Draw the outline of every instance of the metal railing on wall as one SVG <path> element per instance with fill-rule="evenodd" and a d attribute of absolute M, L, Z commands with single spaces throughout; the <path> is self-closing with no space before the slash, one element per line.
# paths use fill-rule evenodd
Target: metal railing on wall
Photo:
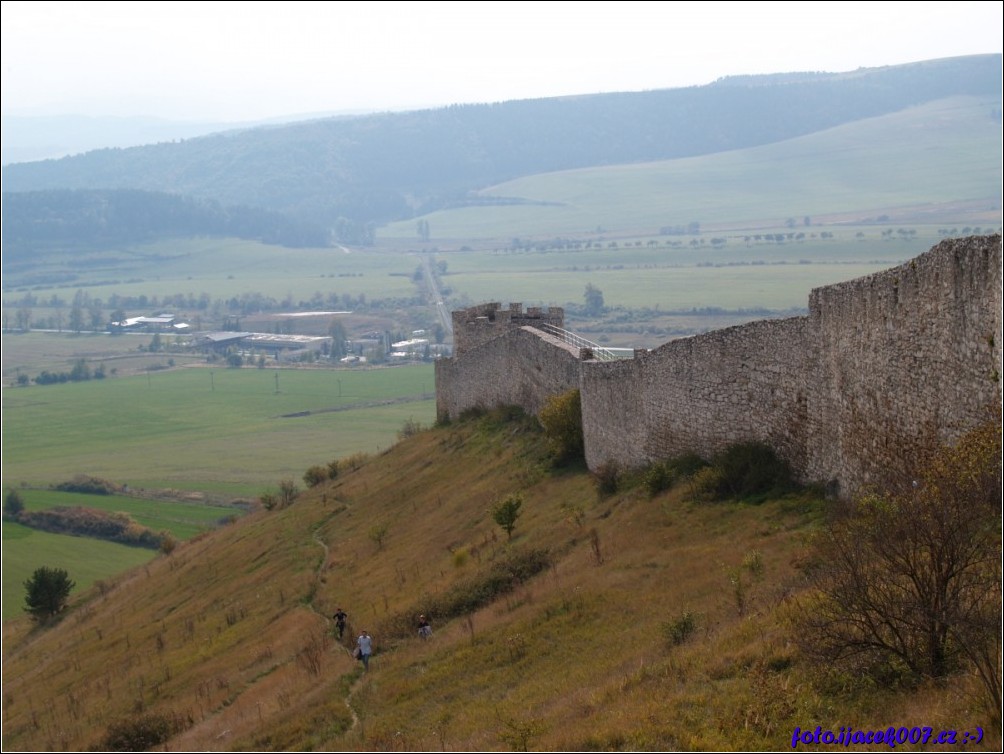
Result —
<path fill-rule="evenodd" d="M 608 349 L 585 339 L 574 333 L 546 323 L 535 324 L 536 328 L 555 336 L 567 344 L 579 348 L 586 348 L 591 349 L 596 359 L 603 361 L 610 361 L 633 357 L 633 349 Z"/>

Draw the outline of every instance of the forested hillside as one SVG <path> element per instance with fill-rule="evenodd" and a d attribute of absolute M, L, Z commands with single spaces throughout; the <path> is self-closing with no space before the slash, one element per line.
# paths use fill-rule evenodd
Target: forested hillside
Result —
<path fill-rule="evenodd" d="M 214 200 L 223 205 L 264 207 L 335 231 L 340 240 L 364 243 L 372 239 L 372 224 L 411 217 L 439 208 L 466 203 L 470 191 L 524 175 L 574 168 L 669 159 L 713 153 L 771 143 L 940 98 L 965 94 L 999 94 L 1001 87 L 1001 55 L 980 55 L 837 74 L 813 73 L 727 78 L 702 87 L 465 105 L 411 112 L 316 120 L 283 126 L 229 132 L 177 142 L 124 149 L 106 149 L 57 160 L 4 166 L 4 190 L 18 192 L 60 189 L 136 189 L 168 192 Z M 8 197 L 4 199 L 4 224 L 8 221 Z"/>
<path fill-rule="evenodd" d="M 5 261 L 15 260 L 42 249 L 92 249 L 107 245 L 128 245 L 164 238 L 202 236 L 228 236 L 291 247 L 328 246 L 330 234 L 322 228 L 292 219 L 282 213 L 257 207 L 224 207 L 215 201 L 144 190 L 55 190 L 3 193 L 3 216 L 2 233 Z"/>

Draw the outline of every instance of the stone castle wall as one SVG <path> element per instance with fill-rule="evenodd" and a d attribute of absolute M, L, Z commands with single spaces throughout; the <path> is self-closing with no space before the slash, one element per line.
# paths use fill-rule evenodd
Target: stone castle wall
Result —
<path fill-rule="evenodd" d="M 803 475 L 811 479 L 834 478 L 853 491 L 898 470 L 914 448 L 930 439 L 951 443 L 980 419 L 987 405 L 1000 402 L 1001 342 L 1001 244 L 999 235 L 942 242 L 931 251 L 893 269 L 862 278 L 814 290 L 810 297 L 809 332 L 817 355 L 812 377 L 815 388 L 811 396 L 809 444 Z"/>
<path fill-rule="evenodd" d="M 625 362 L 584 362 L 581 384 L 587 462 L 592 468 L 608 459 L 627 466 L 638 466 L 694 450 L 708 456 L 736 442 L 754 440 L 768 442 L 795 465 L 804 458 L 807 396 L 807 318 L 761 321 L 673 341 Z"/>
<path fill-rule="evenodd" d="M 528 318 L 517 303 L 507 312 L 495 304 L 454 313 L 456 356 L 436 364 L 438 415 L 454 418 L 467 408 L 514 404 L 536 414 L 550 395 L 580 388 L 587 465 L 592 469 L 610 460 L 631 467 L 690 451 L 709 456 L 735 442 L 755 440 L 770 443 L 805 481 L 834 482 L 845 495 L 903 469 L 916 446 L 930 437 L 950 442 L 981 419 L 986 405 L 1000 402 L 1001 344 L 1001 248 L 999 235 L 946 241 L 912 261 L 884 272 L 812 291 L 808 317 L 761 321 L 673 341 L 628 360 L 601 363 L 534 327 L 536 321 L 563 326 L 563 311 L 553 308 Z"/>

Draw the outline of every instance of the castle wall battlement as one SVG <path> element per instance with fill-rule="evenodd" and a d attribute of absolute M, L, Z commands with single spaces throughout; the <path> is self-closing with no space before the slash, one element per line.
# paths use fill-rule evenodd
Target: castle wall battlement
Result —
<path fill-rule="evenodd" d="M 564 327 L 564 310 L 560 307 L 551 307 L 544 309 L 537 307 L 529 307 L 524 311 L 521 303 L 509 303 L 509 309 L 502 309 L 500 303 L 492 302 L 461 310 L 452 312 L 455 356 L 473 349 L 490 340 L 504 336 L 511 331 L 524 326 L 533 326 L 541 324 L 551 325 L 560 328 Z"/>
<path fill-rule="evenodd" d="M 437 412 L 444 417 L 455 417 L 468 408 L 514 404 L 536 414 L 549 397 L 576 387 L 581 391 L 586 460 L 591 469 L 610 461 L 633 467 L 692 451 L 707 457 L 738 441 L 763 441 L 773 446 L 790 464 L 801 480 L 831 483 L 845 496 L 906 469 L 918 446 L 933 438 L 950 443 L 985 417 L 986 406 L 1000 403 L 1002 282 L 1000 235 L 948 240 L 903 265 L 862 278 L 811 291 L 808 316 L 755 322 L 669 342 L 650 352 L 638 351 L 633 359 L 609 362 L 593 360 L 532 325 L 546 321 L 562 327 L 563 310 L 500 310 L 498 303 L 454 313 L 456 356 L 437 363 Z"/>

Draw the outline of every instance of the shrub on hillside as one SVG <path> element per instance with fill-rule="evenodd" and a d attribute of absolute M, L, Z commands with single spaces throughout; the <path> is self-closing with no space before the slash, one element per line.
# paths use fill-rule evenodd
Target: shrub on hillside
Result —
<path fill-rule="evenodd" d="M 329 468 L 324 466 L 316 465 L 307 469 L 303 476 L 303 480 L 308 487 L 314 487 L 330 478 Z"/>
<path fill-rule="evenodd" d="M 643 472 L 642 477 L 642 485 L 648 493 L 650 497 L 654 497 L 660 493 L 669 489 L 676 480 L 676 476 L 672 470 L 668 462 L 661 461 L 650 464 Z"/>
<path fill-rule="evenodd" d="M 796 634 L 805 651 L 832 666 L 846 667 L 852 672 L 897 664 L 919 678 L 939 678 L 967 667 L 973 669 L 985 688 L 988 707 L 999 722 L 1002 703 L 1001 654 L 1001 484 L 1001 425 L 999 416 L 970 432 L 953 448 L 943 448 L 918 460 L 915 478 L 886 491 L 862 496 L 848 514 L 832 522 L 818 540 L 818 568 L 812 573 L 817 599 L 803 610 Z"/>
<path fill-rule="evenodd" d="M 757 442 L 749 442 L 732 445 L 713 459 L 712 464 L 719 472 L 718 486 L 716 492 L 719 497 L 748 498 L 784 492 L 792 486 L 792 474 L 789 466 L 768 444 Z"/>
<path fill-rule="evenodd" d="M 418 422 L 411 418 L 407 419 L 398 432 L 398 439 L 402 440 L 420 433 L 424 429 L 420 422 Z"/>
<path fill-rule="evenodd" d="M 36 569 L 31 578 L 24 582 L 26 591 L 25 602 L 26 610 L 36 622 L 43 623 L 65 609 L 70 593 L 76 583 L 69 579 L 67 570 L 59 568 L 52 568 L 43 566 Z"/>
<path fill-rule="evenodd" d="M 667 460 L 654 462 L 643 471 L 641 481 L 649 496 L 653 497 L 669 489 L 678 481 L 682 479 L 689 479 L 702 469 L 708 467 L 708 462 L 695 453 L 688 453 Z"/>
<path fill-rule="evenodd" d="M 105 751 L 145 751 L 164 743 L 187 727 L 185 720 L 176 715 L 151 714 L 153 713 L 119 721 L 110 725 L 105 735 L 95 749 Z"/>
<path fill-rule="evenodd" d="M 524 500 L 520 494 L 514 493 L 498 501 L 492 506 L 491 511 L 492 518 L 499 526 L 505 530 L 510 540 Z"/>
<path fill-rule="evenodd" d="M 596 468 L 593 475 L 599 497 L 605 497 L 613 494 L 618 491 L 622 472 L 620 466 L 614 461 L 607 461 Z"/>
<path fill-rule="evenodd" d="M 677 646 L 685 642 L 695 631 L 697 627 L 697 620 L 695 615 L 690 611 L 685 611 L 672 621 L 663 622 L 660 627 L 666 645 L 670 648 Z"/>
<path fill-rule="evenodd" d="M 584 443 L 581 412 L 581 397 L 578 388 L 549 398 L 539 413 L 538 419 L 547 436 L 553 458 L 556 465 L 562 465 L 584 459 Z"/>
<path fill-rule="evenodd" d="M 439 620 L 446 620 L 470 614 L 512 591 L 551 565 L 551 555 L 547 549 L 530 549 L 509 552 L 505 557 L 494 562 L 484 571 L 456 583 L 443 593 L 425 597 L 410 609 L 389 618 L 380 629 L 385 635 L 402 637 L 412 635 L 415 615 L 423 614 Z"/>

